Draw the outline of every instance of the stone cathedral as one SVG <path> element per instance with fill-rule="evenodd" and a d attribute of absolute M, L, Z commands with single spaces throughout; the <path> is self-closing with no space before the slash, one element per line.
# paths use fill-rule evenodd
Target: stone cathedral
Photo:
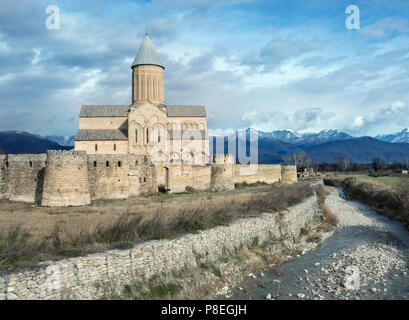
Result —
<path fill-rule="evenodd" d="M 166 105 L 164 97 L 164 66 L 154 48 L 147 33 L 132 64 L 132 105 L 83 105 L 79 117 L 79 128 L 75 141 L 75 150 L 82 150 L 90 154 L 134 154 L 151 156 L 153 161 L 165 163 L 176 161 L 205 165 L 209 160 L 209 147 L 206 120 L 206 111 L 204 106 L 180 105 Z"/>
<path fill-rule="evenodd" d="M 86 205 L 97 199 L 124 199 L 130 197 L 141 197 L 155 194 L 159 191 L 182 192 L 224 191 L 234 189 L 236 183 L 251 183 L 261 181 L 268 183 L 282 182 L 287 183 L 297 181 L 296 167 L 292 166 L 283 166 L 279 164 L 261 164 L 250 166 L 246 164 L 235 164 L 234 155 L 222 154 L 209 156 L 209 140 L 207 134 L 206 111 L 204 106 L 176 105 L 166 105 L 164 98 L 164 67 L 147 34 L 132 64 L 132 103 L 128 105 L 82 105 L 79 116 L 79 129 L 76 136 L 74 151 L 58 151 L 50 150 L 46 154 L 0 155 L 0 199 L 36 203 L 45 206 L 75 206 Z"/>

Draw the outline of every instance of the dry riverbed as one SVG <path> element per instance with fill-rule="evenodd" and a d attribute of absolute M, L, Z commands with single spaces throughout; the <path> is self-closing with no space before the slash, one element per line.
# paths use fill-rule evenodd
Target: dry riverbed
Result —
<path fill-rule="evenodd" d="M 326 205 L 337 217 L 339 221 L 337 231 L 323 235 L 324 240 L 317 248 L 308 252 L 304 255 L 296 254 L 292 256 L 292 260 L 284 264 L 281 270 L 270 269 L 258 274 L 251 274 L 243 281 L 233 287 L 225 286 L 224 291 L 219 291 L 219 298 L 248 299 L 345 299 L 409 299 L 409 233 L 400 223 L 390 221 L 385 217 L 378 215 L 366 206 L 357 202 L 346 200 L 336 188 L 327 188 L 331 191 L 326 200 Z"/>

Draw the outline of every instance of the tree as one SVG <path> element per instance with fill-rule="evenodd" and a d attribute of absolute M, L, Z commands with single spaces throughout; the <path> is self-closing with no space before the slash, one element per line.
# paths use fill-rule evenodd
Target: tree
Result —
<path fill-rule="evenodd" d="M 288 154 L 283 156 L 282 155 L 282 159 L 286 165 L 290 165 L 293 164 L 293 160 L 292 155 Z"/>
<path fill-rule="evenodd" d="M 381 158 L 377 157 L 372 160 L 372 167 L 374 170 L 375 171 L 381 170 L 383 168 L 384 164 L 384 162 Z"/>
<path fill-rule="evenodd" d="M 309 168 L 312 163 L 312 161 L 308 156 L 308 154 L 304 151 L 299 151 L 291 155 L 286 155 L 282 156 L 282 159 L 286 165 L 295 165 L 297 168 L 297 170 L 301 168 L 307 167 Z"/>
<path fill-rule="evenodd" d="M 337 163 L 337 167 L 339 171 L 345 171 L 350 169 L 351 168 L 352 160 L 349 158 L 344 156 L 340 156 Z"/>

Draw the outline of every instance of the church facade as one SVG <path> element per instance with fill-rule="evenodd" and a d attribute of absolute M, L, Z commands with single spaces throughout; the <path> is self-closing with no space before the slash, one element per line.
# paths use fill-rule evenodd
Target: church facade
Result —
<path fill-rule="evenodd" d="M 209 146 L 207 132 L 206 111 L 204 106 L 181 105 L 166 105 L 164 98 L 164 67 L 149 38 L 147 33 L 132 64 L 132 105 L 83 105 L 79 117 L 79 128 L 75 141 L 75 150 L 82 150 L 90 154 L 132 154 L 149 156 L 154 163 L 174 163 L 181 162 L 199 165 L 206 165 L 209 161 Z"/>

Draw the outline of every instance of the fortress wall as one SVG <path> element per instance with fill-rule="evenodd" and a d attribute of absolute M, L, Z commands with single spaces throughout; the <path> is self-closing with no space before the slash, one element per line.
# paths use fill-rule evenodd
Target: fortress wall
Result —
<path fill-rule="evenodd" d="M 301 203 L 289 208 L 285 214 L 277 213 L 267 213 L 255 218 L 241 219 L 227 226 L 222 226 L 188 235 L 172 240 L 151 241 L 140 244 L 126 250 L 112 250 L 104 253 L 92 254 L 87 256 L 41 263 L 36 268 L 0 275 L 0 300 L 33 299 L 98 299 L 109 293 L 105 288 L 110 288 L 114 293 L 122 294 L 124 286 L 136 281 L 144 283 L 155 276 L 162 277 L 168 273 L 179 272 L 185 268 L 198 268 L 197 260 L 207 262 L 217 262 L 220 258 L 232 255 L 243 247 L 250 246 L 256 238 L 260 244 L 269 239 L 282 239 L 277 245 L 292 247 L 299 237 L 301 229 L 312 222 L 317 210 L 316 196 L 312 196 Z"/>
<path fill-rule="evenodd" d="M 47 152 L 47 166 L 45 171 L 43 195 L 42 198 L 41 205 L 46 206 L 77 206 L 90 204 L 91 200 L 89 190 L 88 172 L 87 163 L 87 156 L 85 152 L 81 151 L 59 151 L 51 150 Z"/>
<path fill-rule="evenodd" d="M 90 186 L 90 191 L 92 199 L 122 199 L 131 196 L 147 195 L 157 191 L 156 174 L 155 170 L 147 158 L 145 164 L 145 157 L 137 155 L 88 155 L 88 170 Z"/>
<path fill-rule="evenodd" d="M 282 182 L 290 183 L 295 182 L 297 182 L 297 171 L 296 166 L 289 165 L 287 166 L 282 166 L 281 169 Z"/>
<path fill-rule="evenodd" d="M 182 164 L 170 164 L 168 165 L 163 165 L 158 171 L 158 177 L 157 177 L 159 184 L 165 184 L 166 179 L 164 175 L 166 174 L 164 169 L 165 167 L 169 169 L 168 174 L 169 178 L 168 188 L 173 192 L 185 192 L 187 187 L 192 188 L 197 191 L 202 191 L 209 190 L 211 186 L 211 166 L 207 165 L 205 166 L 201 166 Z"/>
<path fill-rule="evenodd" d="M 45 169 L 47 159 L 46 154 L 10 154 L 6 156 L 6 162 L 8 165 L 5 169 L 6 174 L 7 192 L 7 198 L 12 201 L 16 201 L 36 203 L 40 203 L 43 190 L 44 180 L 44 167 Z"/>
<path fill-rule="evenodd" d="M 245 182 L 248 183 L 265 182 L 271 184 L 276 182 L 280 182 L 282 178 L 281 175 L 281 164 L 266 164 L 248 165 L 234 164 L 233 167 L 234 175 L 233 180 L 234 178 L 234 183 L 241 183 Z"/>
<path fill-rule="evenodd" d="M 211 173 L 211 189 L 215 191 L 220 191 L 233 190 L 234 188 L 233 173 L 234 155 L 213 155 L 213 161 Z"/>
<path fill-rule="evenodd" d="M 0 155 L 0 200 L 6 198 L 7 189 L 7 185 L 6 166 L 6 155 Z"/>
<path fill-rule="evenodd" d="M 88 155 L 95 154 L 109 155 L 112 154 L 124 154 L 122 155 L 128 154 L 128 140 L 122 141 L 75 141 L 75 145 L 74 149 L 77 150 L 86 151 Z M 97 150 L 95 150 L 95 145 L 97 145 Z M 116 150 L 114 150 L 114 145 L 116 145 Z"/>

